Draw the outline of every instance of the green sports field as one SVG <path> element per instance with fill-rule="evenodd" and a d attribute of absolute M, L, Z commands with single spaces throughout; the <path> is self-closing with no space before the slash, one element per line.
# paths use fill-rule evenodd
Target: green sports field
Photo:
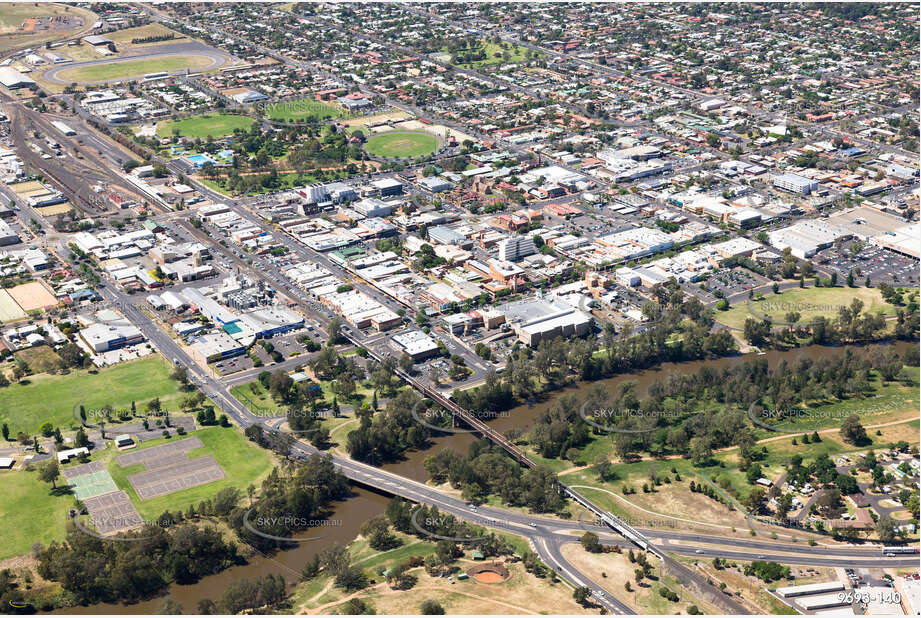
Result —
<path fill-rule="evenodd" d="M 107 404 L 112 405 L 114 409 L 128 408 L 133 400 L 139 408 L 152 399 L 158 396 L 165 405 L 181 396 L 178 383 L 170 377 L 170 368 L 158 354 L 102 369 L 94 374 L 84 370 L 74 371 L 66 375 L 39 374 L 25 378 L 24 383 L 12 384 L 0 390 L 0 422 L 8 423 L 11 437 L 22 431 L 31 435 L 37 433 L 39 426 L 46 421 L 64 429 L 79 425 L 73 414 L 74 406 L 81 403 L 87 411 L 98 409 Z"/>
<path fill-rule="evenodd" d="M 249 130 L 255 120 L 247 116 L 232 114 L 210 114 L 199 116 L 192 116 L 173 121 L 159 122 L 157 126 L 157 134 L 162 137 L 169 137 L 173 135 L 174 129 L 178 129 L 180 135 L 184 137 L 205 139 L 209 136 L 216 137 L 231 135 L 235 129 Z"/>
<path fill-rule="evenodd" d="M 438 140 L 432 135 L 424 132 L 408 131 L 391 131 L 370 137 L 364 148 L 372 155 L 390 158 L 404 158 L 424 156 L 434 153 L 438 147 Z"/>
<path fill-rule="evenodd" d="M 191 54 L 164 56 L 142 60 L 124 60 L 102 63 L 88 66 L 71 68 L 58 72 L 54 77 L 65 82 L 87 83 L 140 77 L 152 73 L 188 69 L 197 71 L 211 66 L 213 62 L 209 57 Z"/>
<path fill-rule="evenodd" d="M 345 113 L 341 108 L 313 99 L 308 98 L 275 103 L 266 107 L 266 114 L 270 119 L 290 122 L 323 120 L 342 117 Z"/>

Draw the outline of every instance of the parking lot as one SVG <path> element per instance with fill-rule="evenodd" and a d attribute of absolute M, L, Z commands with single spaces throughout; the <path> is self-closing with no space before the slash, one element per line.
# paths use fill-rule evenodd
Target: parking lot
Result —
<path fill-rule="evenodd" d="M 839 284 L 843 283 L 849 272 L 853 271 L 857 285 L 863 285 L 866 277 L 870 276 L 871 284 L 875 286 L 882 282 L 895 286 L 916 286 L 918 282 L 918 261 L 874 245 L 866 245 L 855 257 L 850 250 L 851 243 L 846 243 L 840 250 L 834 247 L 829 248 L 815 255 L 812 261 L 827 269 L 838 273 Z"/>
<path fill-rule="evenodd" d="M 705 291 L 716 298 L 727 298 L 770 283 L 769 279 L 741 267 L 736 267 L 731 269 L 723 268 L 713 271 L 706 280 L 695 286 Z"/>

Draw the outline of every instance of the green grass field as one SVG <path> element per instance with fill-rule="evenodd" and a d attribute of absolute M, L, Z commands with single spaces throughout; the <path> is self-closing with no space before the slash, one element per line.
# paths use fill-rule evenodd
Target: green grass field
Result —
<path fill-rule="evenodd" d="M 106 37 L 119 45 L 125 44 L 140 45 L 162 45 L 180 41 L 187 38 L 185 35 L 164 26 L 158 23 L 152 23 L 147 25 L 119 30 L 106 34 Z M 174 39 L 156 42 L 135 44 L 131 43 L 132 39 L 141 39 L 149 37 L 163 36 L 170 34 L 176 35 Z"/>
<path fill-rule="evenodd" d="M 312 121 L 342 117 L 345 113 L 341 108 L 310 98 L 279 102 L 266 107 L 266 114 L 270 119 L 290 122 L 305 121 Z"/>
<path fill-rule="evenodd" d="M 895 307 L 884 302 L 878 289 L 859 287 L 853 288 L 835 287 L 833 288 L 807 288 L 786 290 L 778 294 L 768 294 L 761 300 L 753 300 L 737 304 L 725 312 L 717 312 L 715 317 L 718 322 L 734 328 L 742 329 L 748 316 L 760 320 L 764 316 L 768 316 L 775 320 L 785 320 L 786 313 L 795 312 L 800 314 L 799 324 L 804 325 L 821 315 L 831 319 L 836 318 L 840 306 L 849 306 L 854 298 L 860 299 L 864 304 L 863 312 L 869 311 L 889 315 L 895 315 Z"/>
<path fill-rule="evenodd" d="M 458 66 L 473 68 L 493 65 L 498 64 L 519 63 L 525 60 L 528 51 L 525 47 L 509 44 L 506 50 L 499 44 L 491 42 L 482 42 L 476 52 L 481 50 L 485 53 L 485 58 L 468 62 L 464 61 L 464 52 L 458 52 Z M 536 51 L 535 52 L 537 57 L 544 55 Z M 446 49 L 441 50 L 446 53 L 451 53 Z"/>
<path fill-rule="evenodd" d="M 235 386 L 230 389 L 231 394 L 245 405 L 253 414 L 267 416 L 271 416 L 285 413 L 283 407 L 278 405 L 257 379 L 255 381 Z"/>
<path fill-rule="evenodd" d="M 0 536 L 0 560 L 27 553 L 34 542 L 46 544 L 53 540 L 59 540 L 64 538 L 67 511 L 74 503 L 74 496 L 68 493 L 52 493 L 50 485 L 40 480 L 38 471 L 2 471 L 0 475 L 0 484 L 3 488 L 4 497 L 0 505 L 0 529 L 8 532 Z M 63 484 L 63 478 L 57 484 Z"/>
<path fill-rule="evenodd" d="M 107 467 L 117 486 L 128 494 L 143 519 L 154 519 L 165 510 L 187 509 L 189 505 L 195 505 L 226 487 L 237 487 L 245 496 L 245 489 L 251 483 L 257 487 L 272 469 L 272 458 L 270 454 L 247 440 L 240 432 L 232 428 L 206 427 L 181 437 L 175 434 L 170 438 L 164 438 L 143 442 L 138 448 L 145 449 L 171 441 L 177 441 L 189 436 L 198 437 L 205 446 L 188 452 L 190 459 L 212 454 L 228 476 L 224 479 L 143 501 L 139 500 L 127 477 L 146 470 L 144 463 L 122 468 L 113 459 L 118 453 L 112 448 L 105 452 Z"/>
<path fill-rule="evenodd" d="M 247 116 L 232 114 L 210 114 L 199 116 L 192 116 L 176 120 L 157 123 L 157 134 L 161 137 L 171 137 L 175 129 L 179 129 L 179 135 L 184 137 L 205 139 L 209 136 L 218 137 L 232 134 L 235 129 L 249 130 L 255 120 Z"/>
<path fill-rule="evenodd" d="M 424 132 L 392 131 L 370 137 L 364 148 L 372 155 L 390 158 L 403 158 L 424 156 L 431 154 L 438 149 L 438 141 L 434 136 Z"/>
<path fill-rule="evenodd" d="M 135 401 L 139 408 L 155 397 L 160 397 L 162 402 L 167 405 L 181 396 L 178 383 L 170 378 L 170 368 L 158 354 L 149 357 L 123 363 L 100 370 L 95 374 L 82 370 L 65 375 L 42 374 L 28 377 L 25 383 L 12 384 L 0 390 L 0 422 L 8 423 L 12 437 L 21 431 L 31 434 L 36 433 L 40 425 L 46 421 L 64 429 L 79 425 L 73 414 L 74 407 L 82 403 L 86 411 L 98 409 L 107 404 L 112 405 L 114 409 L 130 407 L 131 401 Z"/>
<path fill-rule="evenodd" d="M 156 58 L 141 60 L 124 60 L 68 69 L 55 74 L 57 78 L 66 82 L 86 83 L 133 78 L 156 72 L 181 70 L 182 69 L 201 70 L 212 65 L 212 58 L 191 54 L 183 55 L 163 56 Z"/>

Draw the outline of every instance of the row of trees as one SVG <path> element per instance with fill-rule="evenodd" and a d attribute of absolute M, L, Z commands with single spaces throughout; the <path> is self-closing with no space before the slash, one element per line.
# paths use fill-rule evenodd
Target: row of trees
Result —
<path fill-rule="evenodd" d="M 557 512 L 564 507 L 564 498 L 560 493 L 555 475 L 545 466 L 524 469 L 499 447 L 484 439 L 472 444 L 466 457 L 451 449 L 445 449 L 425 459 L 424 465 L 434 483 L 448 482 L 455 488 L 461 490 L 464 499 L 482 503 L 488 495 L 498 495 L 508 505 L 526 507 L 535 512 Z"/>

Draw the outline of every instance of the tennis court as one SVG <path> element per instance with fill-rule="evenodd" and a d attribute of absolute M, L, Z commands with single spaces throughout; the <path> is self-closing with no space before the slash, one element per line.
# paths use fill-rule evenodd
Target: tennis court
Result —
<path fill-rule="evenodd" d="M 104 464 L 100 461 L 94 461 L 84 464 L 77 465 L 72 467 L 62 468 L 61 473 L 64 478 L 69 480 L 81 476 L 105 470 Z"/>
<path fill-rule="evenodd" d="M 118 491 L 116 484 L 106 469 L 98 472 L 93 472 L 69 479 L 76 497 L 82 501 L 97 496 Z"/>
<path fill-rule="evenodd" d="M 202 485 L 225 478 L 226 474 L 212 455 L 205 456 L 193 459 L 188 459 L 181 454 L 177 454 L 172 461 L 173 465 L 159 465 L 147 471 L 129 476 L 129 480 L 141 501 Z M 180 457 L 186 460 L 181 462 Z M 157 460 L 158 465 L 162 460 Z"/>
<path fill-rule="evenodd" d="M 126 492 L 121 490 L 86 499 L 84 503 L 90 515 L 90 520 L 100 534 L 106 534 L 135 527 L 143 524 L 143 520 L 132 504 Z"/>
<path fill-rule="evenodd" d="M 139 463 L 146 463 L 165 458 L 175 458 L 176 455 L 180 455 L 192 450 L 203 447 L 203 444 L 198 437 L 191 437 L 179 441 L 166 443 L 155 447 L 140 450 L 117 456 L 115 460 L 118 465 L 124 467 L 130 466 Z"/>

